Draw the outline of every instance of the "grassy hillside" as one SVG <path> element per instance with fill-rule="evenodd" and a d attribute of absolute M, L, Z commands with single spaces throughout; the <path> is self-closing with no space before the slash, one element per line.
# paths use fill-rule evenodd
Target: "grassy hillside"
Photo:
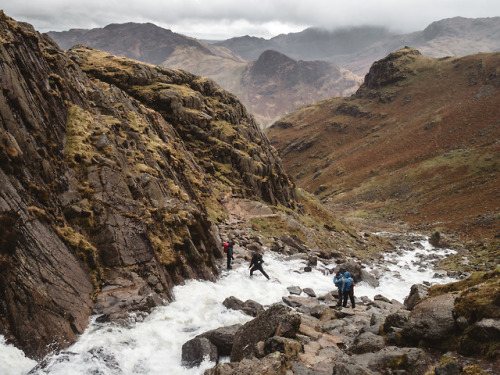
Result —
<path fill-rule="evenodd" d="M 268 133 L 270 140 L 280 153 L 286 169 L 302 188 L 315 193 L 332 207 L 348 212 L 351 217 L 394 222 L 402 221 L 429 231 L 440 230 L 458 233 L 465 240 L 497 242 L 500 231 L 500 180 L 499 176 L 500 156 L 500 53 L 480 54 L 460 58 L 450 57 L 437 59 L 424 56 L 414 49 L 406 48 L 395 52 L 374 64 L 357 93 L 349 98 L 333 98 L 304 107 L 275 123 Z"/>

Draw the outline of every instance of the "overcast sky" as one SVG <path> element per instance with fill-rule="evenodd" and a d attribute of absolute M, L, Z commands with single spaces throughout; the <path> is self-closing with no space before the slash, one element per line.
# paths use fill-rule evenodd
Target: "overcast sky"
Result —
<path fill-rule="evenodd" d="M 40 32 L 68 30 L 72 28 L 90 28 L 103 27 L 111 23 L 140 22 L 150 22 L 178 33 L 202 39 L 226 39 L 236 36 L 250 35 L 268 38 L 284 33 L 297 32 L 311 26 L 320 26 L 332 29 L 341 27 L 367 25 L 383 25 L 394 31 L 406 33 L 421 30 L 434 21 L 459 16 L 471 18 L 500 16 L 500 0 L 301 0 L 255 0 L 251 1 L 233 0 L 37 0 L 2 0 L 0 6 L 7 15 L 19 21 L 30 22 Z"/>

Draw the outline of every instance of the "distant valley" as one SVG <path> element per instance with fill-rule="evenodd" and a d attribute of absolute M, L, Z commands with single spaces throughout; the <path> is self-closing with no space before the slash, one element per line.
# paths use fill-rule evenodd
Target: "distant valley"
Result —
<path fill-rule="evenodd" d="M 351 95 L 355 92 L 373 62 L 406 45 L 417 48 L 425 55 L 434 57 L 459 56 L 480 52 L 500 51 L 500 17 L 476 19 L 457 18 L 436 21 L 422 31 L 401 35 L 379 27 L 361 27 L 331 31 L 315 28 L 267 39 L 244 36 L 211 44 L 181 35 L 154 25 L 130 23 L 109 25 L 103 28 L 87 30 L 78 29 L 48 33 L 64 50 L 76 44 L 82 44 L 114 54 L 153 64 L 182 69 L 214 80 L 224 88 L 236 94 L 257 120 L 261 127 L 267 127 L 284 115 L 304 105 L 326 98 Z"/>

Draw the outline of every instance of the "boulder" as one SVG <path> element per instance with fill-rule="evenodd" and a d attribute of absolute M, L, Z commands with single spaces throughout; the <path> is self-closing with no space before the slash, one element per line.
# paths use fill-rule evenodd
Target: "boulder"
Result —
<path fill-rule="evenodd" d="M 260 313 L 256 318 L 243 325 L 236 333 L 233 346 L 231 353 L 231 362 L 237 362 L 248 356 L 253 356 L 256 344 L 260 341 L 264 341 L 273 336 L 278 336 L 294 338 L 299 329 L 301 320 L 300 315 L 292 311 L 289 307 L 279 304 L 275 304 L 265 311 Z"/>
<path fill-rule="evenodd" d="M 435 368 L 434 373 L 436 375 L 458 375 L 463 374 L 463 367 L 458 363 L 453 361 L 445 364 L 446 365 L 439 366 Z"/>
<path fill-rule="evenodd" d="M 207 338 L 201 337 L 203 338 L 195 338 L 188 341 L 182 346 L 182 365 L 186 367 L 192 367 L 199 366 L 203 361 L 205 357 L 208 357 L 210 361 L 217 361 L 218 357 L 217 347 L 211 343 Z"/>
<path fill-rule="evenodd" d="M 366 283 L 370 286 L 374 288 L 378 287 L 379 286 L 379 282 L 377 278 L 371 273 L 363 269 L 361 271 L 361 277 L 359 281 L 362 281 Z"/>
<path fill-rule="evenodd" d="M 377 351 L 381 349 L 385 346 L 383 338 L 371 332 L 365 332 L 355 337 L 353 344 L 349 350 L 353 353 L 360 354 L 364 353 Z"/>
<path fill-rule="evenodd" d="M 422 300 L 428 296 L 428 287 L 422 284 L 413 284 L 410 290 L 410 294 L 405 298 L 404 302 L 404 306 L 409 310 L 413 310 L 416 304 L 417 304 Z"/>
<path fill-rule="evenodd" d="M 459 352 L 464 355 L 485 355 L 491 358 L 500 358 L 500 349 L 498 348 L 498 344 L 500 336 L 500 320 L 496 319 L 482 319 L 482 320 L 469 327 L 464 333 L 464 335 L 460 341 L 459 348 Z"/>
<path fill-rule="evenodd" d="M 352 259 L 348 260 L 340 266 L 340 268 L 342 272 L 349 271 L 355 282 L 362 280 L 361 271 L 361 265 L 357 262 Z"/>
<path fill-rule="evenodd" d="M 286 357 L 281 353 L 275 352 L 263 358 L 246 358 L 241 360 L 240 362 L 220 363 L 212 369 L 205 371 L 204 375 L 286 375 L 289 365 Z"/>
<path fill-rule="evenodd" d="M 374 296 L 374 301 L 381 301 L 392 304 L 391 300 L 390 300 L 386 297 L 382 295 L 378 294 Z"/>
<path fill-rule="evenodd" d="M 391 327 L 403 328 L 407 321 L 410 314 L 410 311 L 404 309 L 400 309 L 390 314 L 386 317 L 382 327 L 384 332 L 388 332 Z"/>
<path fill-rule="evenodd" d="M 300 295 L 302 293 L 302 289 L 300 287 L 296 286 L 289 286 L 291 287 L 287 287 L 288 292 L 293 295 Z"/>
<path fill-rule="evenodd" d="M 313 289 L 309 288 L 305 288 L 304 287 L 303 292 L 306 294 L 311 297 L 315 298 L 316 296 L 316 294 Z"/>
<path fill-rule="evenodd" d="M 264 352 L 266 355 L 275 352 L 279 352 L 284 354 L 287 359 L 294 358 L 301 352 L 303 351 L 303 345 L 299 342 L 293 339 L 276 336 L 273 336 L 265 341 Z"/>
<path fill-rule="evenodd" d="M 318 258 L 315 256 L 313 256 L 309 258 L 307 262 L 308 266 L 315 267 L 317 266 L 318 262 Z"/>
<path fill-rule="evenodd" d="M 355 363 L 335 363 L 333 367 L 333 372 L 330 373 L 333 375 L 373 375 L 374 373 L 367 368 Z"/>
<path fill-rule="evenodd" d="M 217 347 L 218 353 L 221 356 L 230 356 L 234 340 L 234 337 L 237 331 L 241 327 L 241 323 L 229 326 L 225 327 L 221 327 L 204 333 L 200 335 L 196 336 L 196 338 L 207 338 L 211 343 Z"/>
<path fill-rule="evenodd" d="M 404 341 L 414 343 L 420 340 L 433 341 L 437 341 L 445 339 L 451 334 L 455 327 L 455 322 L 453 316 L 454 301 L 457 295 L 447 294 L 426 299 L 418 304 L 410 313 L 407 322 L 404 326 L 401 334 Z"/>
<path fill-rule="evenodd" d="M 424 374 L 429 366 L 429 360 L 422 349 L 414 348 L 401 348 L 390 346 L 391 347 L 386 347 L 379 351 L 372 353 L 368 353 L 351 356 L 350 362 L 356 363 L 377 373 L 394 373 Z M 388 369 L 392 372 L 387 372 Z"/>
<path fill-rule="evenodd" d="M 246 314 L 255 317 L 259 312 L 264 310 L 263 306 L 257 302 L 252 300 L 248 300 L 244 302 L 233 296 L 230 296 L 223 301 L 223 305 L 227 308 L 230 309 L 243 311 Z"/>

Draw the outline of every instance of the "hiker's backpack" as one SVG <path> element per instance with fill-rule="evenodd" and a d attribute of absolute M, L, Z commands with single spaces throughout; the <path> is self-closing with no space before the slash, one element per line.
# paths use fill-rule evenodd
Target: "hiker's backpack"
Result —
<path fill-rule="evenodd" d="M 224 249 L 224 253 L 227 253 L 228 252 L 229 244 L 228 242 L 227 242 L 223 244 Z"/>

